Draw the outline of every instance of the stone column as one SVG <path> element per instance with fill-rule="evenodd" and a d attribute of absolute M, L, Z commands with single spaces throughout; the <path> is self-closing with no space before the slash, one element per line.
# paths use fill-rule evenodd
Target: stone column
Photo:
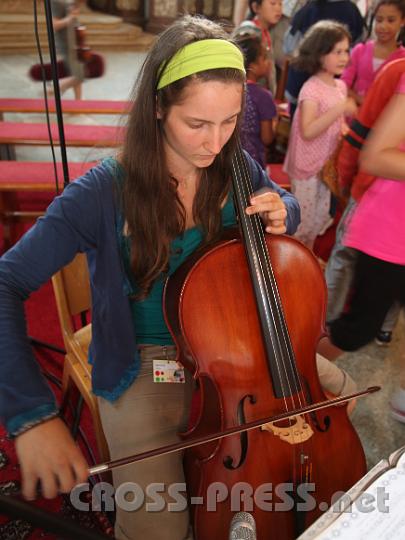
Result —
<path fill-rule="evenodd" d="M 134 23 L 138 25 L 144 26 L 145 22 L 144 0 L 115 0 L 116 7 L 118 11 L 125 21 L 128 22 Z"/>

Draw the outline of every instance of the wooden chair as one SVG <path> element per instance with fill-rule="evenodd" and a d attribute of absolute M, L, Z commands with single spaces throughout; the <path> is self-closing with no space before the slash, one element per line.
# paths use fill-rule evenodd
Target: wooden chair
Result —
<path fill-rule="evenodd" d="M 91 300 L 88 267 L 85 254 L 77 254 L 73 261 L 64 267 L 52 277 L 53 286 L 62 333 L 66 350 L 63 372 L 62 393 L 62 410 L 66 406 L 70 387 L 73 382 L 80 394 L 79 405 L 73 428 L 73 434 L 76 435 L 83 399 L 87 404 L 91 413 L 99 455 L 102 462 L 109 461 L 109 451 L 102 428 L 96 397 L 91 390 L 91 366 L 88 362 L 88 350 L 91 339 L 91 324 L 87 323 L 86 315 L 91 310 Z M 80 324 L 76 323 L 80 318 Z"/>

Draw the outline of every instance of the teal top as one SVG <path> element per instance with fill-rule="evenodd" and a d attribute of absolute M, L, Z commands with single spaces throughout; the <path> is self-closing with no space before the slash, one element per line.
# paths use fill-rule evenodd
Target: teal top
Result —
<path fill-rule="evenodd" d="M 89 351 L 89 360 L 92 365 L 92 389 L 94 394 L 114 403 L 128 389 L 139 374 L 141 363 L 136 341 L 136 333 L 128 296 L 131 287 L 129 274 L 125 271 L 123 254 L 118 243 L 123 224 L 122 202 L 119 193 L 121 175 L 119 164 L 112 157 L 95 166 L 82 177 L 70 183 L 48 208 L 45 215 L 10 249 L 0 259 L 0 421 L 12 437 L 47 419 L 57 416 L 59 412 L 53 393 L 38 369 L 37 363 L 27 342 L 22 300 L 36 290 L 79 252 L 86 253 L 89 266 L 93 307 L 92 314 L 92 338 Z M 279 193 L 287 208 L 287 233 L 292 234 L 296 231 L 300 218 L 299 205 L 294 197 L 271 181 L 249 155 L 245 153 L 254 193 L 265 186 Z"/>
<path fill-rule="evenodd" d="M 135 328 L 136 328 L 136 341 L 140 344 L 173 345 L 174 343 L 168 328 L 165 322 L 163 312 L 163 291 L 166 278 L 175 272 L 175 271 L 199 246 L 202 242 L 203 238 L 203 232 L 200 226 L 195 226 L 187 230 L 173 240 L 170 247 L 171 255 L 169 259 L 169 269 L 167 274 L 161 274 L 154 284 L 147 298 L 141 301 L 137 301 L 130 299 L 131 310 Z M 228 227 L 236 225 L 236 219 L 232 196 L 228 195 L 227 201 L 221 211 L 222 223 L 223 227 Z M 121 242 L 125 265 L 129 269 L 129 256 L 130 250 L 127 237 L 122 237 Z M 134 289 L 129 294 L 134 294 Z"/>

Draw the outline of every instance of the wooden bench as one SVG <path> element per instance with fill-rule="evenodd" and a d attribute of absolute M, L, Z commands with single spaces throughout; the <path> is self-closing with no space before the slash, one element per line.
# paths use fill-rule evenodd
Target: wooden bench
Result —
<path fill-rule="evenodd" d="M 132 106 L 131 101 L 105 100 L 70 100 L 62 99 L 62 113 L 75 114 L 127 114 Z M 45 113 L 45 99 L 19 98 L 0 98 L 0 116 L 4 113 Z M 48 108 L 50 113 L 55 113 L 55 99 L 48 99 Z"/>
<path fill-rule="evenodd" d="M 29 194 L 49 194 L 47 196 L 35 201 L 34 206 L 44 207 L 49 203 L 56 191 L 54 167 L 52 162 L 30 162 L 0 161 L 0 222 L 3 227 L 3 246 L 6 250 L 12 245 L 13 227 L 17 222 L 33 221 L 43 213 L 43 209 L 21 210 L 17 195 L 22 193 Z M 72 180 L 79 177 L 96 164 L 94 161 L 87 163 L 69 163 L 69 175 Z M 59 184 L 59 191 L 63 191 L 63 171 L 61 163 L 57 163 L 57 169 Z"/>
<path fill-rule="evenodd" d="M 4 247 L 9 248 L 12 242 L 13 232 L 13 225 L 22 221 L 33 221 L 43 213 L 39 208 L 20 210 L 17 194 L 25 193 L 31 195 L 36 194 L 56 194 L 56 189 L 53 162 L 32 162 L 0 161 L 0 222 L 3 226 Z M 270 164 L 266 167 L 270 177 L 283 188 L 290 190 L 289 176 L 282 170 L 282 164 Z M 96 164 L 92 163 L 69 163 L 69 173 L 71 180 L 80 176 Z M 62 164 L 58 163 L 57 168 L 59 183 L 59 191 L 63 190 L 63 175 Z M 34 206 L 44 207 L 51 199 L 51 195 L 34 201 Z"/>
<path fill-rule="evenodd" d="M 84 146 L 113 147 L 122 143 L 125 130 L 121 127 L 111 126 L 77 125 L 65 124 L 64 128 L 66 145 L 71 146 Z M 48 129 L 46 124 L 42 123 L 0 122 L 0 144 L 15 145 L 49 145 Z M 60 144 L 57 124 L 51 124 L 51 132 L 55 144 Z"/>
<path fill-rule="evenodd" d="M 0 122 L 0 159 L 10 160 L 15 159 L 14 145 L 20 145 L 43 146 L 49 144 L 49 137 L 47 125 L 43 123 Z M 115 147 L 123 143 L 125 128 L 114 126 L 74 125 L 65 123 L 64 128 L 66 146 L 71 147 Z M 60 144 L 58 128 L 57 124 L 51 124 L 51 132 L 55 146 Z"/>

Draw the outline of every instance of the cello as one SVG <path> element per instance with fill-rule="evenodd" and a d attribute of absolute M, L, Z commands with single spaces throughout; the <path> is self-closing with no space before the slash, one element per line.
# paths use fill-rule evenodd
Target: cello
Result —
<path fill-rule="evenodd" d="M 91 49 L 86 43 L 86 26 L 78 24 L 77 20 L 74 27 L 75 31 L 76 50 L 77 54 L 77 59 L 79 62 L 86 63 L 90 61 L 92 56 Z"/>
<path fill-rule="evenodd" d="M 261 418 L 287 413 L 326 399 L 319 382 L 315 360 L 316 348 L 324 326 L 326 290 L 322 272 L 313 254 L 294 238 L 265 235 L 260 217 L 245 214 L 252 191 L 247 163 L 239 146 L 232 161 L 233 190 L 241 234 L 227 232 L 221 241 L 197 252 L 170 277 L 165 288 L 165 318 L 179 351 L 181 361 L 192 373 L 199 386 L 200 408 L 197 420 L 183 436 L 186 441 L 246 424 Z M 343 491 L 347 491 L 366 471 L 365 457 L 359 438 L 348 418 L 345 407 L 330 407 L 325 410 L 301 414 L 278 422 L 271 422 L 259 428 L 190 448 L 185 451 L 184 464 L 195 539 L 227 538 L 232 516 L 236 511 L 252 512 L 256 522 L 258 540 L 292 540 L 305 530 Z"/>

